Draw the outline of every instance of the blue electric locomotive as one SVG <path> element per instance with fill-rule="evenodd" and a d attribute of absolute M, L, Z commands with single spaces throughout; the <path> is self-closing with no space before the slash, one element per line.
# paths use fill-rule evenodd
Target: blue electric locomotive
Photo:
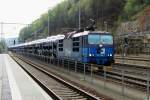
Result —
<path fill-rule="evenodd" d="M 65 58 L 72 59 L 86 63 L 93 63 L 103 65 L 110 65 L 113 61 L 114 63 L 114 53 L 113 38 L 112 34 L 108 33 L 109 32 L 97 31 L 83 31 L 78 33 L 74 32 L 68 33 L 68 34 L 63 40 L 59 40 L 58 47 L 58 58 Z M 63 46 L 63 49 L 59 49 L 62 48 Z M 60 45 L 61 44 L 63 45 Z"/>
<path fill-rule="evenodd" d="M 83 49 L 83 53 L 82 62 L 90 63 L 94 63 L 102 65 L 109 65 L 113 62 L 114 58 L 114 54 L 113 39 L 112 35 L 110 33 L 104 32 L 92 31 L 94 32 L 88 32 L 90 33 L 86 36 L 85 37 L 87 38 L 87 42 L 85 44 L 84 42 Z"/>
<path fill-rule="evenodd" d="M 79 61 L 85 63 L 93 63 L 101 65 L 111 65 L 114 61 L 114 52 L 113 37 L 111 33 L 103 31 L 87 30 L 89 31 L 77 31 L 71 32 L 65 35 L 62 35 L 52 36 L 45 39 L 41 39 L 29 42 L 30 43 L 25 43 L 18 45 L 10 47 L 10 50 L 18 53 L 29 54 L 35 55 L 39 57 L 47 57 L 55 59 L 55 58 L 62 59 L 67 59 Z"/>

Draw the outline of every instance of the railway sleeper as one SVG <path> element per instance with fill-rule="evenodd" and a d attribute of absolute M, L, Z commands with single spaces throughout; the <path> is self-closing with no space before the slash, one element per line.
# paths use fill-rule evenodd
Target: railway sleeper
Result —
<path fill-rule="evenodd" d="M 86 100 L 88 99 L 82 96 L 79 96 L 73 97 L 66 95 L 62 95 L 64 96 L 60 96 L 63 100 L 68 99 L 66 100 L 78 99 L 76 100 L 81 99 L 86 99 Z"/>
<path fill-rule="evenodd" d="M 80 96 L 82 95 L 75 93 L 77 94 L 71 94 L 59 92 L 55 92 L 54 90 L 55 93 L 61 96 L 62 96 L 75 97 Z"/>
<path fill-rule="evenodd" d="M 71 91 L 71 89 L 63 87 L 51 87 L 53 86 L 49 87 L 49 88 L 59 90 L 66 90 Z"/>
<path fill-rule="evenodd" d="M 73 91 L 68 91 L 60 90 L 56 90 L 54 91 L 59 92 L 70 93 L 77 93 Z"/>

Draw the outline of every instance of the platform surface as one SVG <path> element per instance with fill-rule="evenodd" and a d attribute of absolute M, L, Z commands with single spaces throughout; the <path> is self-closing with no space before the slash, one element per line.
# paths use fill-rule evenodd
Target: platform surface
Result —
<path fill-rule="evenodd" d="M 38 84 L 34 82 L 30 76 L 25 72 L 24 71 L 8 54 L 0 54 L 0 100 L 52 100 L 52 99 Z"/>

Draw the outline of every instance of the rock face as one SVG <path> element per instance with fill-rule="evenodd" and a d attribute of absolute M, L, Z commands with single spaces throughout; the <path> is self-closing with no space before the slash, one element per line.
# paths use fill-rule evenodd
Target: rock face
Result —
<path fill-rule="evenodd" d="M 141 12 L 136 15 L 136 20 L 134 21 L 130 21 L 122 23 L 121 24 L 117 29 L 116 34 L 119 35 L 124 35 L 138 33 L 144 33 L 148 34 L 146 33 L 150 34 L 150 6 L 147 7 Z"/>
<path fill-rule="evenodd" d="M 139 23 L 140 29 L 140 31 L 145 32 L 150 32 L 150 6 L 146 7 L 142 13 L 140 14 L 142 15 L 139 15 L 138 19 L 137 19 Z"/>
<path fill-rule="evenodd" d="M 118 34 L 116 35 L 120 35 L 133 34 L 139 32 L 140 32 L 139 27 L 140 26 L 138 22 L 139 21 L 129 21 L 127 22 L 121 23 L 121 24 L 117 29 L 116 33 Z"/>
<path fill-rule="evenodd" d="M 115 45 L 116 53 L 121 53 L 125 52 L 129 54 L 149 54 L 150 56 L 150 6 L 146 8 L 145 8 L 143 12 L 139 13 L 137 16 L 137 20 L 133 21 L 130 21 L 122 23 L 121 24 L 117 29 L 115 39 Z M 125 43 L 125 38 L 127 38 L 127 42 L 129 43 Z"/>

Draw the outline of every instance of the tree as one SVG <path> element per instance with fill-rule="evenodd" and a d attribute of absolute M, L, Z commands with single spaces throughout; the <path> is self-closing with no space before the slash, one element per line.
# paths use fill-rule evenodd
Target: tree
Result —
<path fill-rule="evenodd" d="M 125 14 L 129 15 L 128 16 L 128 20 L 129 19 L 134 15 L 137 13 L 147 5 L 150 3 L 150 0 L 127 0 L 127 1 L 124 8 Z"/>
<path fill-rule="evenodd" d="M 4 41 L 0 42 L 0 53 L 4 52 L 4 42 L 2 42 Z"/>
<path fill-rule="evenodd" d="M 33 34 L 38 32 L 39 34 L 40 32 L 39 36 L 44 37 L 49 35 L 47 30 L 48 28 L 48 15 L 49 17 L 49 31 L 51 35 L 55 34 L 59 34 L 63 32 L 62 29 L 68 28 L 72 28 L 72 29 L 76 28 L 76 29 L 78 28 L 79 20 L 79 5 L 80 4 L 81 12 L 81 27 L 83 28 L 87 26 L 88 26 L 89 19 L 94 19 L 99 30 L 100 29 L 104 29 L 103 27 L 104 21 L 107 21 L 110 29 L 114 26 L 115 21 L 119 20 L 118 19 L 118 17 L 123 10 L 125 2 L 125 0 L 80 0 L 80 3 L 79 0 L 65 0 L 52 9 L 49 10 L 48 13 L 43 14 L 39 19 L 35 20 L 32 24 L 27 27 L 23 28 L 20 32 L 19 40 L 24 41 L 30 37 L 34 36 Z M 131 7 L 130 6 L 130 1 L 128 5 L 127 3 L 127 8 Z M 132 3 L 133 4 L 136 2 Z M 129 1 L 131 0 L 127 0 Z"/>

